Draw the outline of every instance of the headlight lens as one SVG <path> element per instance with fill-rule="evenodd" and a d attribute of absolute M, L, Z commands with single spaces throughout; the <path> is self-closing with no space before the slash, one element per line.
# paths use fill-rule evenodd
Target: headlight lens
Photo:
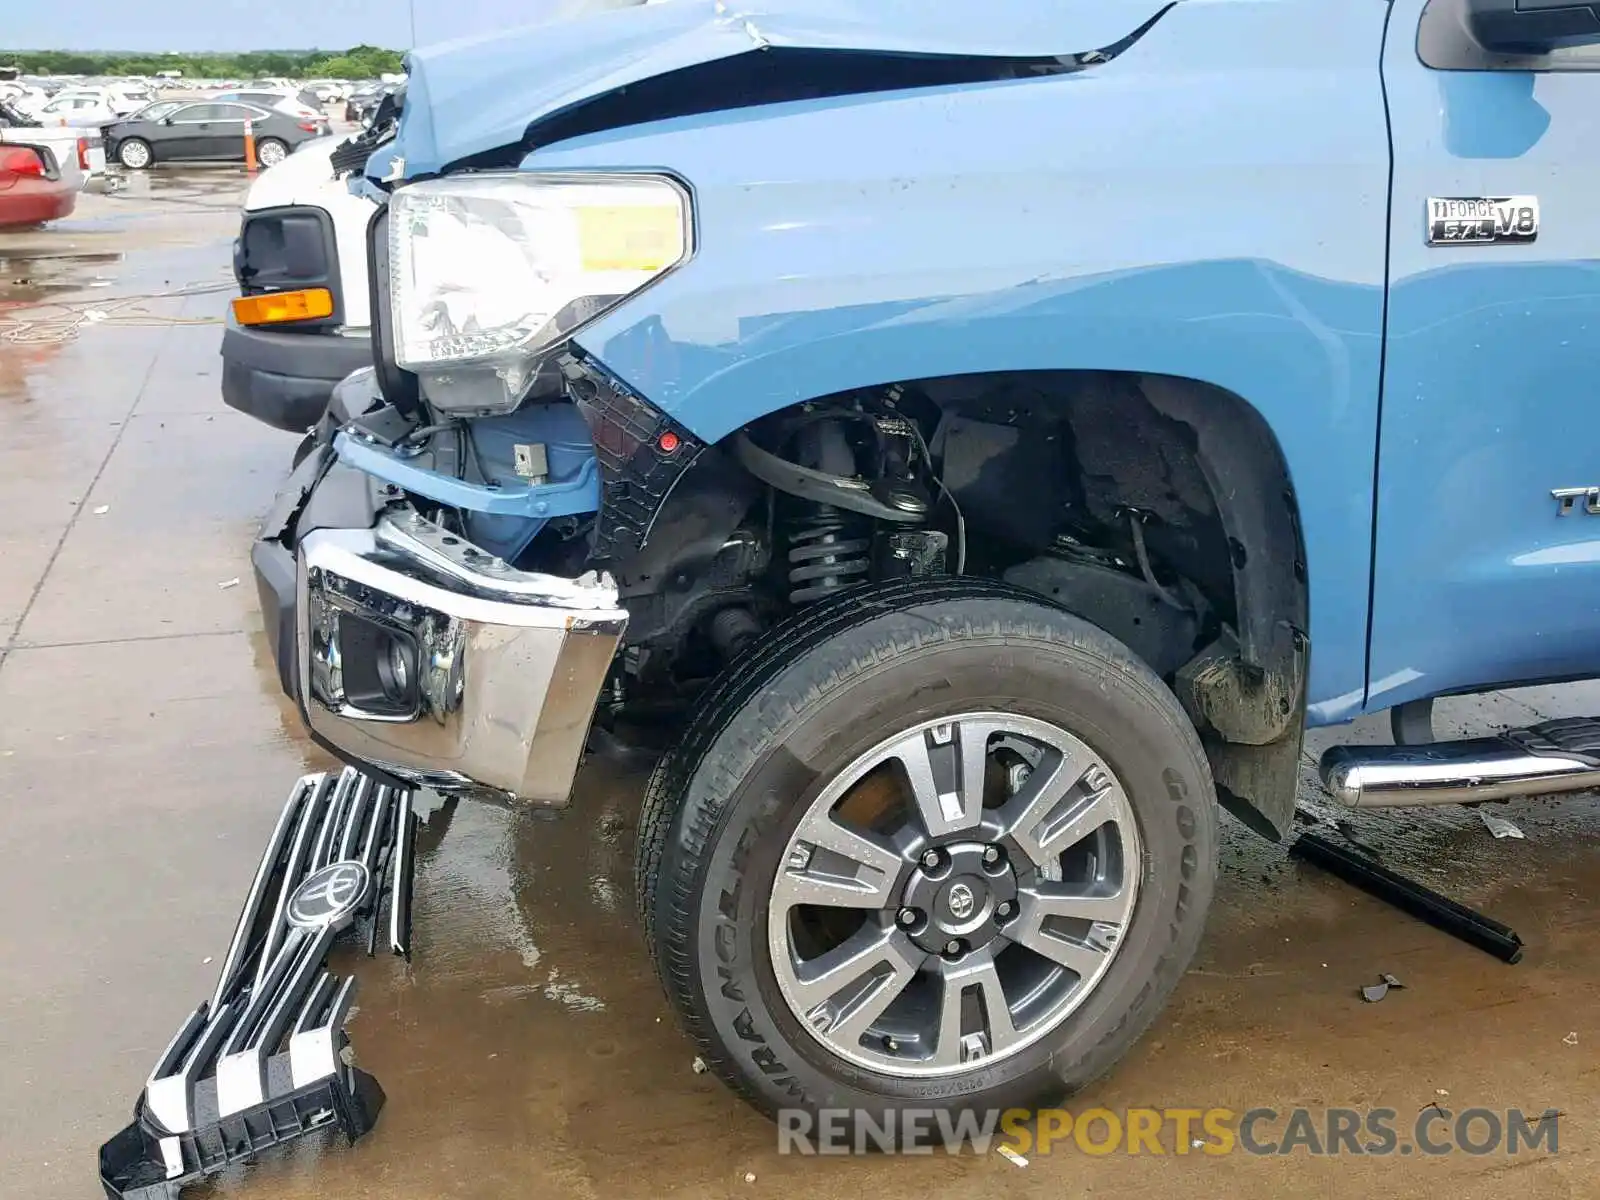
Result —
<path fill-rule="evenodd" d="M 392 197 L 390 219 L 391 305 L 397 363 L 422 377 L 429 399 L 440 409 L 503 412 L 517 407 L 541 355 L 584 324 L 687 258 L 690 248 L 688 201 L 679 184 L 657 176 L 559 177 L 530 173 L 440 179 L 399 189 Z"/>

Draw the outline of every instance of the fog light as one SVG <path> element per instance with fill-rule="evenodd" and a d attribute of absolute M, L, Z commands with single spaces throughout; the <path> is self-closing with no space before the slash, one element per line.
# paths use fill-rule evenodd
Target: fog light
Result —
<path fill-rule="evenodd" d="M 377 664 L 379 680 L 386 698 L 398 705 L 408 705 L 412 697 L 410 690 L 413 678 L 413 649 L 409 643 L 397 637 L 390 637 Z"/>

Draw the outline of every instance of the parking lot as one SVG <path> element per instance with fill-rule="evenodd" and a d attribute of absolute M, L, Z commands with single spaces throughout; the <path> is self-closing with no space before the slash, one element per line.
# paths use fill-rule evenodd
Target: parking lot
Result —
<path fill-rule="evenodd" d="M 1466 809 L 1357 818 L 1349 830 L 1396 866 L 1514 926 L 1528 945 L 1523 963 L 1507 967 L 1330 879 L 1230 825 L 1221 891 L 1204 948 L 1166 1015 L 1126 1061 L 1073 1108 L 1394 1108 L 1404 1129 L 1426 1107 L 1561 1111 L 1559 1152 L 1376 1156 L 1086 1154 L 1069 1142 L 1020 1166 L 997 1154 L 904 1158 L 779 1156 L 774 1127 L 701 1073 L 657 986 L 631 917 L 632 836 L 647 762 L 590 760 L 571 810 L 560 818 L 465 804 L 425 832 L 416 891 L 416 959 L 365 962 L 352 1039 L 389 1098 L 375 1132 L 354 1148 L 308 1146 L 221 1182 L 213 1194 L 270 1198 L 353 1197 L 875 1196 L 1316 1195 L 1593 1195 L 1600 1093 L 1600 929 L 1594 920 L 1600 823 L 1592 795 L 1498 806 L 1527 836 L 1499 841 Z M 286 471 L 294 441 L 222 406 L 217 351 L 243 175 L 231 169 L 150 172 L 113 196 L 84 196 L 73 218 L 42 231 L 0 233 L 0 660 L 0 1051 L 0 1192 L 48 1200 L 95 1195 L 94 1150 L 124 1122 L 156 1054 L 213 980 L 250 874 L 291 782 L 330 763 L 303 736 L 268 664 L 247 558 L 254 527 Z M 1443 728 L 1480 730 L 1596 710 L 1597 685 L 1459 699 L 1443 706 Z M 1372 1005 L 1358 991 L 1387 971 L 1407 986 Z M 1385 723 L 1336 730 L 1337 738 L 1387 740 Z M 1310 764 L 1329 737 L 1307 746 L 1305 802 L 1319 804 Z"/>

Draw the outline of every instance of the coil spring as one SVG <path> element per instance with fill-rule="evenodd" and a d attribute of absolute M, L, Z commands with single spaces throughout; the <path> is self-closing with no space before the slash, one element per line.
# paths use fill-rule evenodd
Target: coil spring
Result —
<path fill-rule="evenodd" d="M 819 600 L 833 591 L 864 580 L 870 569 L 870 537 L 861 536 L 860 522 L 828 506 L 815 505 L 789 529 L 789 602 L 799 605 Z"/>

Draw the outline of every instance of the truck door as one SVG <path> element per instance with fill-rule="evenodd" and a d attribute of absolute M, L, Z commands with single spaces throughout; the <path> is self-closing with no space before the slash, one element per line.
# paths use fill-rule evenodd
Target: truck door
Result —
<path fill-rule="evenodd" d="M 1395 0 L 1385 43 L 1384 70 L 1393 152 L 1388 307 L 1376 498 L 1375 574 L 1368 670 L 1368 708 L 1376 709 L 1429 694 L 1600 672 L 1600 503 L 1559 503 L 1552 490 L 1600 485 L 1600 112 L 1600 45 L 1573 45 L 1532 58 L 1489 55 L 1466 34 L 1466 0 Z"/>

